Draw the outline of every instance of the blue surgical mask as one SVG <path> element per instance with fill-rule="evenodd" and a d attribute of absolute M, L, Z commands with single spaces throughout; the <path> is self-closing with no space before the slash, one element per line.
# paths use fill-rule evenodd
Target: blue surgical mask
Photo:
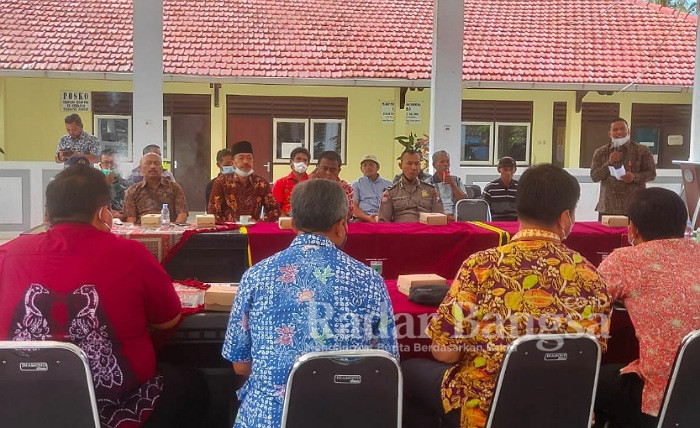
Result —
<path fill-rule="evenodd" d="M 222 166 L 221 169 L 222 173 L 225 174 L 229 174 L 233 173 L 235 169 L 234 166 Z"/>

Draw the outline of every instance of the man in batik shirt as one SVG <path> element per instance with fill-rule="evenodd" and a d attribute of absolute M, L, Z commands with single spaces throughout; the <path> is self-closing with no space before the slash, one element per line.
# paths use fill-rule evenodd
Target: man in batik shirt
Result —
<path fill-rule="evenodd" d="M 115 158 L 115 152 L 111 149 L 106 149 L 101 152 L 99 166 L 105 175 L 105 179 L 110 188 L 110 206 L 113 216 L 122 220 L 126 218 L 123 213 L 125 195 L 126 191 L 133 183 L 123 178 L 119 172 Z"/>
<path fill-rule="evenodd" d="M 241 404 L 234 427 L 280 427 L 287 379 L 291 368 L 297 358 L 308 352 L 368 348 L 384 350 L 399 358 L 393 313 L 387 289 L 381 277 L 366 265 L 352 258 L 340 250 L 347 238 L 347 197 L 337 182 L 326 180 L 307 180 L 296 185 L 292 193 L 293 221 L 297 236 L 289 248 L 253 266 L 244 274 L 233 305 L 222 352 L 223 357 L 232 362 L 236 373 L 249 377 L 238 393 Z"/>
<path fill-rule="evenodd" d="M 99 162 L 99 156 L 102 146 L 100 140 L 94 136 L 83 131 L 83 124 L 79 114 L 71 114 L 66 117 L 64 121 L 67 134 L 61 137 L 56 150 L 55 159 L 56 163 L 62 163 L 66 166 L 83 156 L 91 164 Z"/>
<path fill-rule="evenodd" d="M 604 283 L 592 265 L 579 254 L 561 244 L 573 227 L 575 210 L 581 190 L 576 179 L 561 168 L 548 164 L 542 164 L 528 169 L 522 176 L 517 198 L 520 229 L 510 244 L 471 255 L 462 265 L 445 299 L 427 328 L 427 333 L 433 340 L 432 354 L 438 361 L 415 359 L 403 363 L 406 405 L 404 419 L 409 427 L 425 427 L 441 417 L 450 427 L 475 428 L 485 425 L 502 362 L 508 345 L 522 334 L 586 332 L 599 338 L 601 346 L 605 348 L 611 300 Z"/>
<path fill-rule="evenodd" d="M 277 221 L 280 216 L 279 206 L 273 196 L 270 184 L 266 179 L 255 174 L 253 170 L 253 155 L 252 144 L 247 141 L 238 141 L 232 148 L 234 172 L 230 174 L 223 174 L 214 180 L 209 200 L 208 212 L 214 215 L 217 222 L 238 222 L 241 215 L 249 215 L 254 221 Z"/>

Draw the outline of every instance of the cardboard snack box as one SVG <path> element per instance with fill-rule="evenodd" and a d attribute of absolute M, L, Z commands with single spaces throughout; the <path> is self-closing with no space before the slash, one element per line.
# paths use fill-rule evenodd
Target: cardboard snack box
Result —
<path fill-rule="evenodd" d="M 202 215 L 196 215 L 196 223 L 197 227 L 201 228 L 206 227 L 215 227 L 215 216 L 211 214 L 204 214 Z"/>
<path fill-rule="evenodd" d="M 438 213 L 420 213 L 419 221 L 424 224 L 431 225 L 447 225 L 448 219 L 447 215 Z"/>
<path fill-rule="evenodd" d="M 408 295 L 412 287 L 426 285 L 446 285 L 446 279 L 436 274 L 410 274 L 408 275 L 399 275 L 397 281 L 397 287 L 403 294 Z"/>
<path fill-rule="evenodd" d="M 161 226 L 160 222 L 161 220 L 161 214 L 146 214 L 141 216 L 141 226 L 146 227 L 152 227 L 157 228 Z"/>
<path fill-rule="evenodd" d="M 280 217 L 278 221 L 278 225 L 280 229 L 285 230 L 291 230 L 292 228 L 292 217 Z"/>
<path fill-rule="evenodd" d="M 204 298 L 205 310 L 214 311 L 222 311 L 229 312 L 232 306 L 238 289 L 238 285 L 233 285 L 229 286 L 225 285 L 213 285 L 208 289 L 206 290 Z"/>
<path fill-rule="evenodd" d="M 601 223 L 606 226 L 613 227 L 628 227 L 629 223 L 628 217 L 620 215 L 603 215 L 601 219 Z"/>

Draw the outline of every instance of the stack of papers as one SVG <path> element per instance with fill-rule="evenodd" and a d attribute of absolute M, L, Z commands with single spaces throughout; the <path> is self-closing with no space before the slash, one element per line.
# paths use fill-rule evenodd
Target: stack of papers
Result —
<path fill-rule="evenodd" d="M 624 165 L 622 165 L 618 168 L 613 167 L 615 166 L 610 165 L 609 168 L 610 175 L 614 177 L 619 180 L 622 180 L 623 175 L 626 175 L 626 171 Z"/>

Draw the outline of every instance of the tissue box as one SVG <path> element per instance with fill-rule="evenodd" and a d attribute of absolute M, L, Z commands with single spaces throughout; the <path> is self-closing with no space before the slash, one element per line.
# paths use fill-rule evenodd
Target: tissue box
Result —
<path fill-rule="evenodd" d="M 215 216 L 211 214 L 205 214 L 203 215 L 196 215 L 196 223 L 197 227 L 201 228 L 206 227 L 215 227 Z"/>
<path fill-rule="evenodd" d="M 408 275 L 399 275 L 397 281 L 397 287 L 403 294 L 408 295 L 412 287 L 426 285 L 446 285 L 446 279 L 436 274 L 410 274 Z"/>
<path fill-rule="evenodd" d="M 141 226 L 146 227 L 152 227 L 157 228 L 161 226 L 161 215 L 159 214 L 146 214 L 141 216 Z"/>
<path fill-rule="evenodd" d="M 603 215 L 601 219 L 601 223 L 606 226 L 613 227 L 627 227 L 629 223 L 628 217 L 620 215 Z"/>
<path fill-rule="evenodd" d="M 209 289 L 206 290 L 204 298 L 205 310 L 216 311 L 222 311 L 229 312 L 233 304 L 235 296 L 239 286 L 212 285 Z"/>
<path fill-rule="evenodd" d="M 420 213 L 419 222 L 429 225 L 447 225 L 447 215 L 438 213 Z"/>
<path fill-rule="evenodd" d="M 292 229 L 292 218 L 290 217 L 280 217 L 278 221 L 278 224 L 279 228 L 283 230 L 287 230 Z"/>

